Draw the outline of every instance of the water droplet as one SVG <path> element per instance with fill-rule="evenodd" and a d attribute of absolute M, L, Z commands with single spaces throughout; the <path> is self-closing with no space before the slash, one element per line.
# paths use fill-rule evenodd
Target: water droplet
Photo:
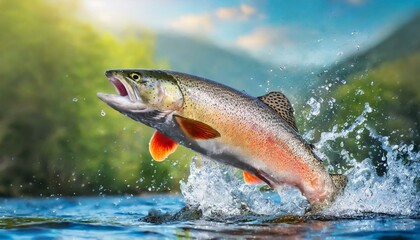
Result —
<path fill-rule="evenodd" d="M 355 95 L 363 95 L 364 93 L 364 91 L 360 89 L 357 89 L 355 93 Z"/>
<path fill-rule="evenodd" d="M 371 113 L 373 110 L 368 103 L 365 103 L 365 109 L 367 113 Z"/>
<path fill-rule="evenodd" d="M 320 111 L 321 104 L 318 101 L 311 97 L 307 102 L 307 103 L 311 108 L 310 112 L 307 115 L 307 120 L 310 120 L 312 116 L 316 116 L 319 115 Z"/>
<path fill-rule="evenodd" d="M 106 112 L 103 110 L 101 110 L 101 116 L 104 116 L 102 117 L 106 116 Z"/>
<path fill-rule="evenodd" d="M 414 149 L 414 145 L 412 144 L 408 146 L 408 151 L 412 151 Z"/>

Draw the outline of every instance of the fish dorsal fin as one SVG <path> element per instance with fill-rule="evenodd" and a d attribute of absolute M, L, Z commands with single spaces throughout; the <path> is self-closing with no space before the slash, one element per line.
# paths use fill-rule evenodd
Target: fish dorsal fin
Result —
<path fill-rule="evenodd" d="M 243 171 L 243 173 L 244 181 L 248 184 L 255 184 L 264 183 L 263 181 L 254 175 L 246 171 Z"/>
<path fill-rule="evenodd" d="M 151 155 L 154 160 L 158 161 L 162 161 L 164 160 L 171 154 L 175 151 L 178 145 L 178 143 L 177 143 L 170 138 L 163 134 L 158 131 L 155 131 L 149 143 L 149 150 Z"/>
<path fill-rule="evenodd" d="M 206 124 L 202 122 L 187 118 L 176 115 L 174 115 L 175 120 L 178 124 L 186 136 L 189 138 L 197 140 L 204 140 L 216 138 L 221 136 L 219 132 L 213 128 Z"/>
<path fill-rule="evenodd" d="M 258 99 L 265 103 L 268 106 L 278 113 L 283 120 L 293 129 L 297 132 L 298 132 L 294 115 L 294 110 L 290 102 L 284 94 L 280 92 L 271 92 L 267 94 L 259 97 L 258 98 Z"/>

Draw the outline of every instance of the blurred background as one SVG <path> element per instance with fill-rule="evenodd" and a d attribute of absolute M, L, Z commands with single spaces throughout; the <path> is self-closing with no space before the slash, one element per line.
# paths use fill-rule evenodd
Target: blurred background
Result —
<path fill-rule="evenodd" d="M 192 153 L 183 147 L 162 163 L 154 162 L 148 152 L 148 143 L 153 131 L 112 110 L 96 97 L 96 92 L 115 92 L 102 73 L 107 69 L 126 68 L 170 69 L 206 77 L 258 96 L 270 91 L 283 91 L 294 105 L 299 128 L 313 142 L 317 142 L 323 132 L 348 126 L 363 112 L 366 102 L 373 110 L 367 122 L 376 132 L 395 144 L 408 143 L 418 150 L 420 143 L 420 1 L 344 0 L 305 1 L 243 0 L 226 1 L 135 0 L 52 0 L 12 1 L 0 0 L 0 142 L 0 196 L 56 196 L 134 194 L 149 192 L 175 192 L 179 190 L 179 181 L 187 176 Z M 345 163 L 339 161 L 341 148 L 351 149 L 352 156 L 360 160 L 371 158 L 377 167 L 379 175 L 386 173 L 382 149 L 367 132 L 359 132 L 333 144 L 326 154 L 345 168 Z"/>

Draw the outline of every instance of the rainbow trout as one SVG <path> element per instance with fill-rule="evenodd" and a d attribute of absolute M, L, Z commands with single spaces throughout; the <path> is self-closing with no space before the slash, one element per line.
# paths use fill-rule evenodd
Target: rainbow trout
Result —
<path fill-rule="evenodd" d="M 199 77 L 172 71 L 127 69 L 129 70 L 109 70 L 105 74 L 119 95 L 98 93 L 100 99 L 119 112 L 156 130 L 149 143 L 149 149 L 152 157 L 158 161 L 162 161 L 176 149 L 180 144 L 211 159 L 243 170 L 246 183 L 255 183 L 264 182 L 274 189 L 284 184 L 297 187 L 309 202 L 312 211 L 321 209 L 333 201 L 335 197 L 346 185 L 345 176 L 328 174 L 318 157 L 314 154 L 310 145 L 301 137 L 296 126 L 292 107 L 288 99 L 281 92 L 272 92 L 257 98 L 219 83 Z"/>

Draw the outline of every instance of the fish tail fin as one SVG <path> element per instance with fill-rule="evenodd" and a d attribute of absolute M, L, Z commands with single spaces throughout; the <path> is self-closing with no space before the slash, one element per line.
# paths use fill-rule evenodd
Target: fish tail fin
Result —
<path fill-rule="evenodd" d="M 346 186 L 348 181 L 347 177 L 343 175 L 339 174 L 330 174 L 331 179 L 336 189 L 337 194 L 342 192 Z"/>
<path fill-rule="evenodd" d="M 330 177 L 334 186 L 335 190 L 331 196 L 332 197 L 328 199 L 328 201 L 321 203 L 312 203 L 308 209 L 306 209 L 305 214 L 309 215 L 314 214 L 315 214 L 321 211 L 327 206 L 333 202 L 337 196 L 343 192 L 347 184 L 348 180 L 346 176 L 339 174 L 330 174 Z"/>

